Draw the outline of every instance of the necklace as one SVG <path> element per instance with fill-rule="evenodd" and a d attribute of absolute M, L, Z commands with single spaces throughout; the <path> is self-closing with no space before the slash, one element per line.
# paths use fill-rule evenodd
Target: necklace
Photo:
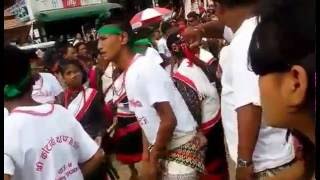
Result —
<path fill-rule="evenodd" d="M 111 62 L 110 63 L 105 70 L 103 75 L 108 78 L 111 79 L 112 79 L 112 73 L 113 73 L 115 69 L 115 65 Z M 105 73 L 106 71 L 109 67 L 110 65 L 112 69 L 111 73 L 112 71 L 111 76 L 109 76 Z"/>
<path fill-rule="evenodd" d="M 129 66 L 126 69 L 122 74 L 123 74 L 123 76 L 121 84 L 120 89 L 117 91 L 115 87 L 115 82 L 112 83 L 113 93 L 114 94 L 118 96 L 120 96 L 125 90 L 125 83 L 126 73 L 129 67 L 135 62 L 138 57 L 140 57 L 140 54 L 136 54 L 132 59 L 130 62 Z M 118 79 L 121 75 L 117 78 Z"/>
<path fill-rule="evenodd" d="M 123 76 L 120 88 L 119 89 L 118 91 L 115 86 L 115 82 L 114 81 L 112 85 L 113 93 L 114 94 L 117 96 L 120 96 L 123 92 L 125 88 L 125 82 L 124 84 L 125 78 L 125 74 L 127 73 L 123 72 L 115 81 L 117 81 L 123 73 Z"/>

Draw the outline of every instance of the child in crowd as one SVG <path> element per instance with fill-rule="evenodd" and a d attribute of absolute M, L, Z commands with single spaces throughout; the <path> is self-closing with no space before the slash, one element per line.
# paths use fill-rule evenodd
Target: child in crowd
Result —
<path fill-rule="evenodd" d="M 66 88 L 64 92 L 64 100 L 63 104 L 74 116 L 80 123 L 91 138 L 95 140 L 97 144 L 101 145 L 102 139 L 106 134 L 106 121 L 103 112 L 103 105 L 100 100 L 98 95 L 98 91 L 94 89 L 85 87 L 84 84 L 87 80 L 87 76 L 82 66 L 76 61 L 62 61 L 59 66 L 60 72 L 63 78 L 66 85 Z M 102 180 L 106 175 L 107 167 L 101 166 L 95 172 L 89 179 L 93 179 Z"/>
<path fill-rule="evenodd" d="M 61 106 L 52 104 L 40 104 L 33 100 L 31 96 L 32 88 L 34 81 L 31 71 L 29 61 L 23 52 L 17 48 L 12 46 L 7 46 L 3 49 L 6 51 L 4 58 L 4 70 L 6 74 L 10 74 L 10 76 L 4 76 L 4 103 L 8 110 L 8 115 L 4 122 L 4 180 L 57 179 L 61 179 L 65 178 L 77 180 L 82 179 L 94 171 L 101 163 L 103 159 L 103 152 L 84 130 L 71 113 Z"/>
<path fill-rule="evenodd" d="M 97 140 L 102 137 L 105 129 L 105 121 L 103 116 L 102 105 L 101 105 L 97 95 L 97 90 L 91 88 L 87 88 L 83 86 L 87 79 L 86 73 L 83 68 L 78 62 L 74 61 L 63 61 L 60 65 L 60 72 L 62 76 L 67 87 L 64 92 L 64 100 L 63 105 L 69 110 L 73 113 L 76 118 L 84 127 L 84 128 L 92 138 Z"/>

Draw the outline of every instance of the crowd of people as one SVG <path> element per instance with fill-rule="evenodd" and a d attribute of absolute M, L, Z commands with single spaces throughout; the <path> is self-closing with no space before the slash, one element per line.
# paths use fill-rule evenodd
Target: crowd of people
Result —
<path fill-rule="evenodd" d="M 54 47 L 46 50 L 41 57 L 36 49 L 23 50 L 11 45 L 5 45 L 4 65 L 4 179 L 9 180 L 90 179 L 94 180 L 119 179 L 119 175 L 113 165 L 111 155 L 115 155 L 116 159 L 130 168 L 131 180 L 141 179 L 150 180 L 226 180 L 230 179 L 245 180 L 287 179 L 294 180 L 314 178 L 315 160 L 314 156 L 315 134 L 315 0 L 215 0 L 215 3 L 199 14 L 190 11 L 184 18 L 180 13 L 168 20 L 135 30 L 132 29 L 124 12 L 120 9 L 112 10 L 110 17 L 98 19 L 96 35 L 89 43 L 80 36 L 72 43 L 65 41 L 57 41 Z M 230 175 L 228 170 L 235 171 L 235 178 Z M 140 161 L 142 168 L 138 170 L 136 165 Z M 232 162 L 228 164 L 228 157 Z"/>

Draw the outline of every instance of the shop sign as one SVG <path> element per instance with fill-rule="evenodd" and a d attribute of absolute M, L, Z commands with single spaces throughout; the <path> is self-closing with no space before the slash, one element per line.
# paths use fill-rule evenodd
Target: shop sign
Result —
<path fill-rule="evenodd" d="M 62 0 L 63 2 L 63 8 L 72 8 L 81 6 L 81 0 Z"/>
<path fill-rule="evenodd" d="M 35 6 L 35 10 L 36 8 L 38 12 L 50 10 L 59 9 L 63 8 L 63 4 L 61 0 L 34 0 L 33 6 Z"/>
<path fill-rule="evenodd" d="M 88 5 L 99 4 L 103 2 L 100 0 L 81 0 L 81 5 L 83 6 Z"/>

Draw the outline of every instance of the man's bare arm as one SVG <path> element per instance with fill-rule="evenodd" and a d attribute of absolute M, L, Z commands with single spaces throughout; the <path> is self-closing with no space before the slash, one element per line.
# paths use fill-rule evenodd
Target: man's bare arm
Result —
<path fill-rule="evenodd" d="M 148 149 L 149 143 L 144 133 L 145 132 L 142 132 L 142 136 L 143 148 L 142 160 L 149 160 L 149 153 Z"/>
<path fill-rule="evenodd" d="M 98 168 L 96 167 L 99 167 L 103 161 L 104 159 L 104 153 L 102 149 L 99 149 L 93 156 L 92 158 L 91 158 L 87 161 L 80 165 L 81 170 L 84 177 L 86 177 L 88 176 Z"/>
<path fill-rule="evenodd" d="M 212 21 L 199 25 L 198 27 L 202 37 L 209 38 L 223 38 L 223 37 L 225 26 L 224 24 L 218 21 Z"/>
<path fill-rule="evenodd" d="M 252 157 L 258 137 L 261 123 L 261 108 L 252 104 L 248 104 L 237 109 L 238 129 L 239 140 L 238 147 L 238 157 L 244 160 L 251 161 Z"/>
<path fill-rule="evenodd" d="M 4 180 L 11 180 L 11 176 L 6 174 L 4 174 Z"/>
<path fill-rule="evenodd" d="M 166 151 L 167 145 L 171 140 L 175 128 L 177 123 L 176 118 L 171 107 L 169 102 L 161 102 L 159 103 L 155 103 L 154 106 L 160 118 L 160 124 L 157 135 L 155 144 L 150 154 L 150 161 L 152 161 L 156 160 Z"/>

